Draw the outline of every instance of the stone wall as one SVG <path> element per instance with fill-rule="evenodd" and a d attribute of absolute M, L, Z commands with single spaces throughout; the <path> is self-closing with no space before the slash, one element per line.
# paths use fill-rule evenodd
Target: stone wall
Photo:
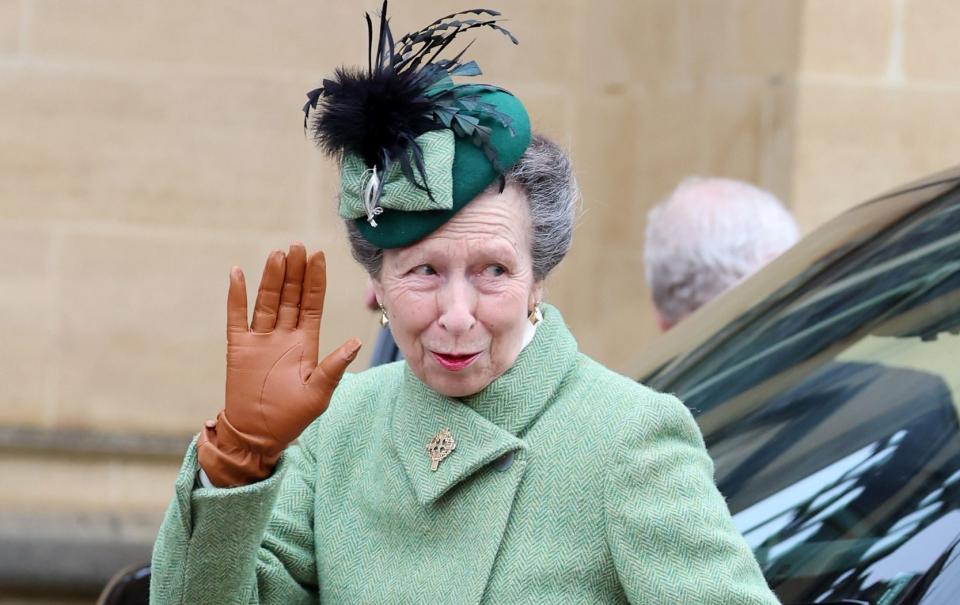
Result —
<path fill-rule="evenodd" d="M 802 224 L 808 231 L 851 205 L 922 176 L 960 163 L 960 140 L 952 130 L 960 116 L 960 70 L 955 59 L 960 49 L 960 4 L 949 0 L 807 0 L 804 4 L 800 68 L 797 75 L 794 163 L 789 198 Z"/>

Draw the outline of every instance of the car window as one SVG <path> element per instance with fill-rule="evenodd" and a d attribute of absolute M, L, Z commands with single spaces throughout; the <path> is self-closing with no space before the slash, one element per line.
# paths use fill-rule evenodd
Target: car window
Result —
<path fill-rule="evenodd" d="M 718 486 L 727 498 L 735 522 L 756 554 L 768 580 L 784 603 L 857 599 L 890 605 L 922 589 L 928 572 L 935 572 L 960 535 L 960 216 L 959 195 L 954 191 L 833 263 L 790 283 L 795 290 L 775 297 L 781 301 L 705 352 L 696 350 L 645 382 L 678 395 L 694 410 L 715 463 Z"/>

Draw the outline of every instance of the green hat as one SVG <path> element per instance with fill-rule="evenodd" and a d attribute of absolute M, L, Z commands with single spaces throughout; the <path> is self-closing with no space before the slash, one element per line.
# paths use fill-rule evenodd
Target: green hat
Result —
<path fill-rule="evenodd" d="M 323 80 L 323 86 L 308 93 L 304 125 L 310 128 L 319 147 L 339 160 L 341 169 L 340 216 L 354 221 L 360 234 L 377 248 L 396 248 L 411 245 L 436 230 L 495 181 L 501 180 L 528 147 L 531 136 L 529 118 L 521 102 L 510 93 L 493 85 L 453 83 L 452 77 L 481 75 L 476 62 L 461 62 L 462 51 L 450 60 L 436 58 L 460 32 L 481 27 L 499 31 L 516 43 L 516 39 L 498 24 L 498 12 L 481 8 L 445 17 L 394 42 L 383 3 L 376 55 L 372 54 L 374 30 L 371 18 L 367 15 L 371 54 L 367 70 L 338 69 L 334 80 Z M 459 18 L 467 14 L 479 18 Z"/>

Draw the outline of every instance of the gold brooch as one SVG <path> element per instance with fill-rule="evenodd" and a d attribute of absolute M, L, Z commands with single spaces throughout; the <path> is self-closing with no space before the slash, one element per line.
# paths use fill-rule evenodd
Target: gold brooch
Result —
<path fill-rule="evenodd" d="M 440 463 L 449 456 L 451 452 L 455 450 L 457 445 L 453 436 L 447 428 L 443 428 L 428 444 L 426 448 L 432 462 L 431 470 L 436 471 Z"/>

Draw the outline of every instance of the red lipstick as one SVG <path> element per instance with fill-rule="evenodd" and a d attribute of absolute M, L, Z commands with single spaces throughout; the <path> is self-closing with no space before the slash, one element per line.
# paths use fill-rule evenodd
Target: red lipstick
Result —
<path fill-rule="evenodd" d="M 462 370 L 472 364 L 479 356 L 481 352 L 465 355 L 461 355 L 443 354 L 431 351 L 434 358 L 444 369 L 455 372 Z"/>

